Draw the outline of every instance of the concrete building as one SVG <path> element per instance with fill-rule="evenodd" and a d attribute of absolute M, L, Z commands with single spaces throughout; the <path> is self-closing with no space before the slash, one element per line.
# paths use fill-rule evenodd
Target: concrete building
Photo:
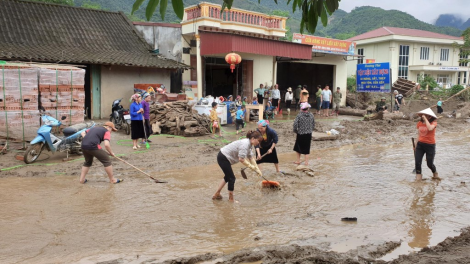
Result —
<path fill-rule="evenodd" d="M 218 96 L 236 95 L 240 94 L 249 98 L 253 97 L 253 90 L 262 83 L 270 86 L 276 83 L 280 84 L 280 90 L 284 91 L 289 87 L 295 88 L 298 84 L 307 84 L 311 92 L 315 91 L 315 86 L 328 84 L 343 87 L 343 93 L 346 89 L 347 65 L 343 55 L 312 52 L 312 44 L 295 43 L 280 40 L 286 35 L 286 17 L 275 16 L 234 8 L 220 13 L 221 5 L 204 2 L 186 8 L 182 23 L 183 63 L 190 64 L 193 69 L 183 74 L 183 80 L 197 82 L 198 92 L 198 97 L 209 95 Z M 242 57 L 242 61 L 233 74 L 229 71 L 229 66 L 224 60 L 226 53 L 235 52 Z"/>
<path fill-rule="evenodd" d="M 0 18 L 6 22 L 1 24 L 0 45 L 0 60 L 72 64 L 86 69 L 85 84 L 85 104 L 90 118 L 105 118 L 110 115 L 112 102 L 116 99 L 125 98 L 122 102 L 125 108 L 130 104 L 128 99 L 132 95 L 134 83 L 160 83 L 169 86 L 171 82 L 171 75 L 179 69 L 190 68 L 174 59 L 168 59 L 154 52 L 155 48 L 148 44 L 142 36 L 122 12 L 113 12 L 45 3 L 14 0 L 0 0 Z"/>
<path fill-rule="evenodd" d="M 390 62 L 391 68 L 391 81 L 393 82 L 400 78 L 406 79 L 417 82 L 420 76 L 431 76 L 444 87 L 450 88 L 453 85 L 458 84 L 465 85 L 469 83 L 469 66 L 459 63 L 459 49 L 453 46 L 454 43 L 463 44 L 464 40 L 460 37 L 449 36 L 437 33 L 413 29 L 389 27 L 384 27 L 347 39 L 357 43 L 356 50 L 356 54 L 365 56 L 357 60 L 348 62 L 348 76 L 356 75 L 356 64 L 365 63 L 369 60 L 374 60 L 374 62 Z"/>

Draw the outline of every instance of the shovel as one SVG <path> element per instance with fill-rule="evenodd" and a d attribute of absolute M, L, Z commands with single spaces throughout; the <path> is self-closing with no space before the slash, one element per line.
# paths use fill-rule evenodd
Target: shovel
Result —
<path fill-rule="evenodd" d="M 280 184 L 278 182 L 272 181 L 267 180 L 264 176 L 261 175 L 262 178 L 264 179 L 263 186 L 270 187 L 280 187 Z M 246 176 L 245 170 L 248 168 L 246 167 L 241 169 L 241 174 L 244 179 L 247 179 L 247 174 Z M 261 156 L 261 159 L 268 154 L 269 153 L 266 153 Z"/>
<path fill-rule="evenodd" d="M 155 181 L 155 183 L 168 183 L 165 181 L 161 181 L 153 177 L 147 173 L 141 170 L 133 165 L 122 159 L 116 156 L 114 156 L 115 158 L 124 163 L 128 165 L 142 173 L 147 176 L 151 179 Z"/>

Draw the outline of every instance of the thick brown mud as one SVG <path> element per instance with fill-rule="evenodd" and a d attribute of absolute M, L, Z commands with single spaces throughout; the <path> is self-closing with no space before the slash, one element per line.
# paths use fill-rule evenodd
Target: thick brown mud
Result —
<path fill-rule="evenodd" d="M 242 179 L 239 172 L 241 165 L 233 166 L 236 175 L 235 196 L 239 203 L 228 203 L 226 189 L 222 194 L 225 200 L 212 202 L 211 197 L 222 176 L 215 160 L 219 148 L 237 137 L 232 126 L 225 127 L 224 139 L 206 137 L 185 138 L 163 135 L 153 137 L 150 150 L 132 152 L 130 140 L 120 133 L 113 134 L 112 145 L 115 153 L 123 154 L 123 158 L 153 175 L 170 183 L 157 184 L 118 161 L 113 162 L 116 176 L 126 180 L 122 183 L 114 185 L 109 184 L 100 165 L 93 166 L 88 176 L 89 183 L 83 185 L 77 184 L 82 159 L 62 163 L 64 155 L 60 153 L 31 166 L 25 166 L 19 161 L 14 160 L 14 151 L 0 158 L 0 166 L 5 169 L 0 174 L 0 235 L 0 263 L 9 263 L 261 263 L 296 263 L 309 262 L 332 263 L 363 263 L 373 261 L 392 261 L 400 255 L 438 244 L 447 237 L 459 235 L 461 228 L 467 227 L 470 214 L 468 159 L 470 152 L 470 138 L 466 132 L 467 121 L 451 119 L 439 121 L 438 148 L 435 163 L 443 180 L 439 182 L 429 180 L 415 184 L 412 172 L 414 164 L 410 138 L 415 135 L 415 123 L 409 120 L 363 122 L 354 117 L 317 120 L 317 130 L 324 131 L 334 128 L 342 133 L 338 141 L 312 142 L 311 167 L 315 172 L 314 178 L 295 170 L 293 146 L 295 138 L 291 132 L 292 120 L 276 120 L 271 125 L 280 135 L 279 156 L 284 175 L 275 173 L 274 165 L 265 164 L 261 167 L 266 178 L 280 182 L 282 186 L 280 192 L 260 189 L 261 179 L 250 173 L 248 180 Z M 358 217 L 358 222 L 342 222 L 341 217 Z M 430 170 L 423 168 L 425 179 L 430 177 Z M 445 254 L 442 249 L 436 254 Z"/>

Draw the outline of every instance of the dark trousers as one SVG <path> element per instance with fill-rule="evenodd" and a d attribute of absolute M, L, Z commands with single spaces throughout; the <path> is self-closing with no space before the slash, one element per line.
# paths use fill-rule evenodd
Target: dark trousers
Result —
<path fill-rule="evenodd" d="M 152 133 L 152 132 L 149 119 L 145 119 L 145 131 L 147 138 L 145 139 L 148 139 Z"/>
<path fill-rule="evenodd" d="M 317 111 L 320 111 L 321 109 L 322 104 L 321 97 L 317 97 L 316 100 L 316 107 Z"/>
<path fill-rule="evenodd" d="M 232 169 L 231 163 L 230 162 L 220 150 L 217 156 L 217 161 L 225 176 L 224 177 L 225 182 L 228 183 L 228 191 L 234 191 L 234 186 L 236 179 Z"/>
<path fill-rule="evenodd" d="M 239 130 L 240 124 L 243 129 L 244 127 L 244 120 L 242 119 L 237 119 L 235 120 L 236 126 L 236 130 Z"/>
<path fill-rule="evenodd" d="M 263 95 L 257 95 L 257 98 L 258 104 L 263 104 Z"/>
<path fill-rule="evenodd" d="M 422 174 L 422 160 L 425 154 L 426 154 L 427 165 L 431 170 L 434 174 L 436 172 L 436 168 L 433 162 L 434 160 L 436 147 L 435 144 L 428 144 L 420 142 L 418 142 L 416 147 L 415 154 L 415 164 L 416 174 Z"/>
<path fill-rule="evenodd" d="M 295 110 L 300 109 L 300 98 L 295 98 L 296 102 Z"/>
<path fill-rule="evenodd" d="M 441 106 L 437 106 L 437 108 L 438 112 L 437 110 L 438 114 L 444 113 L 443 112 L 443 110 Z"/>
<path fill-rule="evenodd" d="M 292 100 L 287 100 L 285 101 L 286 105 L 286 108 L 288 109 L 292 108 L 291 107 Z"/>

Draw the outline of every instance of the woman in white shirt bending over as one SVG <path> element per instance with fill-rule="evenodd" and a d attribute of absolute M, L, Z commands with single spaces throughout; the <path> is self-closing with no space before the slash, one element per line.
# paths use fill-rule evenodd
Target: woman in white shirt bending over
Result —
<path fill-rule="evenodd" d="M 224 178 L 221 182 L 216 192 L 211 199 L 218 200 L 223 198 L 220 193 L 226 183 L 228 183 L 229 199 L 230 203 L 234 201 L 233 193 L 235 181 L 236 179 L 232 167 L 233 164 L 240 162 L 260 175 L 262 174 L 257 165 L 254 154 L 252 150 L 253 146 L 259 145 L 259 144 L 263 139 L 262 135 L 257 131 L 249 131 L 247 134 L 245 139 L 238 140 L 231 143 L 222 148 L 218 154 L 217 161 L 224 174 Z"/>

